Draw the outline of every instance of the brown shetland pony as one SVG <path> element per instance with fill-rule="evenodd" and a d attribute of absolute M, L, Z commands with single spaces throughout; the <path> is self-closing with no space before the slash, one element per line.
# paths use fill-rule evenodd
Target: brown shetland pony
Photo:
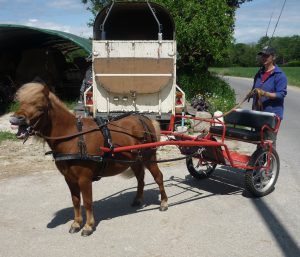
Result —
<path fill-rule="evenodd" d="M 54 153 L 65 154 L 78 154 L 79 151 L 78 146 L 80 136 L 68 137 L 70 135 L 78 133 L 78 129 L 76 125 L 77 119 L 55 95 L 49 91 L 47 87 L 39 83 L 28 83 L 21 87 L 17 93 L 17 98 L 20 104 L 20 108 L 10 119 L 11 124 L 19 127 L 17 137 L 28 136 L 30 129 L 35 133 L 39 133 L 46 141 Z M 94 223 L 92 191 L 92 182 L 101 167 L 101 163 L 90 160 L 56 160 L 55 162 L 58 169 L 65 178 L 71 193 L 74 210 L 74 220 L 69 231 L 71 233 L 79 232 L 84 223 L 80 209 L 80 193 L 82 193 L 83 203 L 86 210 L 86 221 L 81 234 L 86 237 L 94 232 Z M 140 155 L 140 161 L 134 162 L 107 162 L 107 164 L 101 172 L 101 176 L 105 177 L 116 175 L 123 172 L 129 168 L 133 171 L 138 183 L 137 192 L 132 205 L 136 206 L 141 204 L 143 196 L 144 184 L 144 167 L 146 167 L 151 173 L 159 187 L 161 195 L 161 199 L 160 210 L 164 211 L 168 209 L 167 198 L 163 183 L 163 175 L 155 162 L 156 158 L 156 152 L 155 149 L 145 154 L 134 152 L 124 152 L 114 155 L 115 160 L 136 160 Z M 144 143 L 146 138 L 148 142 L 159 140 L 157 136 L 146 135 L 145 130 L 145 123 L 152 135 L 160 135 L 159 125 L 155 122 L 143 116 L 135 115 L 130 115 L 119 120 L 110 122 L 108 125 L 111 135 L 113 145 L 118 146 L 129 146 Z M 99 150 L 104 144 L 104 137 L 100 130 L 97 130 L 97 125 L 93 118 L 82 118 L 82 131 L 95 130 L 83 135 L 87 154 L 94 156 L 101 156 L 103 153 Z"/>

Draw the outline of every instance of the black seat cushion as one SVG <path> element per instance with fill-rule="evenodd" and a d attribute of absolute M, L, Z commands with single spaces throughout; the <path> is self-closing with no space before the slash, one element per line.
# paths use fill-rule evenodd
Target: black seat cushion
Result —
<path fill-rule="evenodd" d="M 259 130 L 265 125 L 269 126 L 269 127 L 274 129 L 276 125 L 276 121 L 275 114 L 266 112 L 257 111 L 242 109 L 236 109 L 236 110 L 230 113 L 224 117 L 224 120 L 226 124 L 232 124 L 249 127 L 258 129 Z"/>
<path fill-rule="evenodd" d="M 226 130 L 225 137 L 227 137 L 240 140 L 251 141 L 259 141 L 261 140 L 260 133 L 259 131 L 253 131 L 245 129 L 240 128 L 226 127 Z M 223 126 L 213 126 L 211 127 L 210 128 L 210 133 L 216 135 L 222 136 L 223 132 Z"/>

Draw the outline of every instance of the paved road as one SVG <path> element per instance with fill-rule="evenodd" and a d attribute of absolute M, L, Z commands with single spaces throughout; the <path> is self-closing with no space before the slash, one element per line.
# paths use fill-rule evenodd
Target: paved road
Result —
<path fill-rule="evenodd" d="M 299 122 L 296 118 L 299 105 L 296 99 L 300 99 L 298 90 L 290 90 L 286 106 L 286 117 L 282 126 L 278 142 L 278 148 L 281 159 L 281 173 L 275 190 L 272 194 L 260 199 L 252 198 L 244 189 L 242 173 L 219 167 L 211 178 L 199 182 L 190 177 L 183 162 L 179 162 L 162 166 L 170 206 L 167 212 L 158 212 L 158 190 L 151 177 L 147 172 L 145 192 L 145 207 L 138 209 L 130 207 L 130 203 L 133 198 L 136 184 L 134 179 L 126 180 L 118 176 L 105 179 L 94 184 L 95 215 L 97 226 L 93 235 L 84 239 L 79 234 L 73 235 L 67 234 L 71 223 L 72 213 L 70 195 L 62 176 L 56 171 L 43 171 L 26 176 L 0 181 L 0 257 L 68 256 L 143 257 L 173 257 L 190 256 L 228 257 L 241 256 L 245 257 L 262 256 L 268 257 L 281 256 L 300 257 L 300 184 L 298 155 L 299 151 Z M 229 79 L 234 87 L 249 89 L 252 83 L 246 80 Z"/>

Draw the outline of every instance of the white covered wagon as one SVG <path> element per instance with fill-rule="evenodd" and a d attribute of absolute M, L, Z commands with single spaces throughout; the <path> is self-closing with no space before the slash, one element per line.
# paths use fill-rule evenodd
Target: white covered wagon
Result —
<path fill-rule="evenodd" d="M 169 120 L 171 115 L 183 109 L 185 104 L 185 94 L 176 84 L 176 53 L 175 26 L 172 18 L 166 9 L 158 4 L 146 2 L 117 2 L 113 1 L 110 5 L 101 10 L 95 19 L 93 41 L 93 69 L 92 102 L 91 98 L 91 90 L 86 90 L 86 95 L 85 104 L 90 106 L 94 116 L 113 116 L 125 112 L 134 111 L 146 114 L 160 120 Z"/>

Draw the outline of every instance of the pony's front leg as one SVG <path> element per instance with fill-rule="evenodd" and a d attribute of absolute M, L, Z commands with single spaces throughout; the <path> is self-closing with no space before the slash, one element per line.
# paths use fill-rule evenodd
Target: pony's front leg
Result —
<path fill-rule="evenodd" d="M 86 223 L 82 231 L 81 235 L 84 236 L 88 236 L 92 234 L 94 230 L 94 224 L 95 224 L 93 212 L 93 208 L 92 203 L 93 205 L 92 190 L 92 180 L 86 177 L 80 177 L 79 179 L 79 183 L 80 189 L 82 193 L 83 203 L 86 210 Z"/>
<path fill-rule="evenodd" d="M 77 182 L 72 182 L 66 178 L 65 179 L 69 187 L 71 193 L 74 210 L 74 222 L 73 222 L 69 231 L 69 233 L 76 233 L 80 231 L 83 221 L 81 213 L 80 204 L 80 190 L 79 186 Z"/>

